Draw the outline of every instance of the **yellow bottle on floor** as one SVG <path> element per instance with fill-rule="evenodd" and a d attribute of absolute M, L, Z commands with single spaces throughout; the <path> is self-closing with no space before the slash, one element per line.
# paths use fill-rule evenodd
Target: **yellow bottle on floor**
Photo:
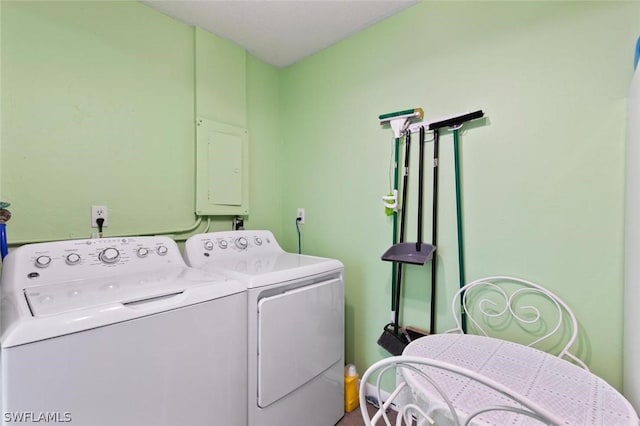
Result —
<path fill-rule="evenodd" d="M 350 412 L 357 408 L 359 404 L 359 391 L 358 382 L 359 377 L 356 371 L 355 365 L 350 364 L 345 367 L 344 380 L 344 384 L 345 412 Z"/>

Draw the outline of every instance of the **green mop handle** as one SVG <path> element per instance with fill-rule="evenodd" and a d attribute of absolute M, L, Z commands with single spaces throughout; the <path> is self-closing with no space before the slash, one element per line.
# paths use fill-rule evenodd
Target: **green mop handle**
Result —
<path fill-rule="evenodd" d="M 459 156 L 459 127 L 453 128 L 454 150 L 454 170 L 455 180 L 456 202 L 457 232 L 458 255 L 459 273 L 459 284 L 460 288 L 464 287 L 466 281 L 465 277 L 464 260 L 463 238 L 462 219 L 461 191 L 460 178 L 460 169 L 459 165 L 460 161 Z M 463 333 L 466 333 L 466 316 L 463 307 L 461 307 L 461 322 Z M 460 299 L 462 304 L 464 294 L 461 294 Z"/>

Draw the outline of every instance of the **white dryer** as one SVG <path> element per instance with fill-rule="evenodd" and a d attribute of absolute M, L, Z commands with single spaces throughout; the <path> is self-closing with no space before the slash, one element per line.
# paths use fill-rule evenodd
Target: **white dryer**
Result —
<path fill-rule="evenodd" d="M 11 252 L 4 260 L 2 282 L 0 373 L 2 424 L 41 424 L 54 421 L 93 426 L 246 425 L 246 285 L 218 274 L 187 267 L 174 241 L 164 237 L 136 237 L 81 240 L 25 245 Z"/>
<path fill-rule="evenodd" d="M 280 247 L 270 231 L 245 231 L 204 233 L 189 238 L 185 245 L 185 257 L 191 266 L 214 272 L 220 272 L 246 283 L 248 291 L 248 361 L 249 426 L 277 426 L 288 425 L 327 426 L 336 424 L 344 414 L 344 296 L 343 265 L 339 260 L 287 253 Z"/>

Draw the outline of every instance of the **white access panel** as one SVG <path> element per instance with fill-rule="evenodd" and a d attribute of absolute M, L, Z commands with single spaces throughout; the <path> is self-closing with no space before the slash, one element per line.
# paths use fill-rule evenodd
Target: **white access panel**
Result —
<path fill-rule="evenodd" d="M 247 426 L 246 315 L 236 315 L 246 309 L 247 295 L 243 292 L 207 302 L 62 336 L 2 349 L 2 402 L 3 422 L 9 417 L 33 413 L 36 417 L 41 413 L 54 413 L 60 418 L 70 418 L 70 424 L 98 426 L 145 426 L 204 425 Z M 20 424 L 43 424 L 29 421 Z"/>
<path fill-rule="evenodd" d="M 339 361 L 342 357 L 343 345 L 342 339 L 336 339 L 343 334 L 343 299 L 342 282 L 339 278 L 299 288 L 269 297 L 262 298 L 258 303 L 258 406 L 264 408 L 297 389 Z"/>
<path fill-rule="evenodd" d="M 198 118 L 196 122 L 196 211 L 197 215 L 247 215 L 249 202 L 248 161 L 248 130 L 202 118 Z"/>

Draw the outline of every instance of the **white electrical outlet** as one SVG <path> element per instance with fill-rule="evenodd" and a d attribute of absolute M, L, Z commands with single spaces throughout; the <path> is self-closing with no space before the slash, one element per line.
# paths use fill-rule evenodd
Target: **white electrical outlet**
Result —
<path fill-rule="evenodd" d="M 97 219 L 101 218 L 104 219 L 103 228 L 108 226 L 108 213 L 107 206 L 103 205 L 93 205 L 91 208 L 91 228 L 98 228 Z"/>
<path fill-rule="evenodd" d="M 305 209 L 303 208 L 298 208 L 297 210 L 297 214 L 296 218 L 299 219 L 298 222 L 300 224 L 304 224 L 305 222 Z"/>

